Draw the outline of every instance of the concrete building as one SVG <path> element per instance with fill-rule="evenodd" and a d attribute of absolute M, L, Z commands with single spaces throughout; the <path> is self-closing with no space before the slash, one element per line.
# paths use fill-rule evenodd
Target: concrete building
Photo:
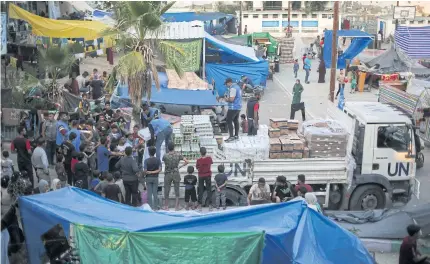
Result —
<path fill-rule="evenodd" d="M 242 31 L 246 24 L 248 32 L 270 32 L 274 35 L 280 35 L 288 24 L 288 13 L 289 1 L 253 1 L 251 6 L 244 6 L 242 13 Z M 305 12 L 305 1 L 300 1 L 300 5 L 297 7 L 297 0 L 291 11 L 291 24 L 294 33 L 299 33 L 303 36 L 314 36 L 322 33 L 325 28 L 331 29 L 333 24 L 333 1 L 328 2 L 325 8 L 326 11 L 322 11 L 310 13 Z M 240 11 L 235 12 L 239 18 L 240 16 Z"/>

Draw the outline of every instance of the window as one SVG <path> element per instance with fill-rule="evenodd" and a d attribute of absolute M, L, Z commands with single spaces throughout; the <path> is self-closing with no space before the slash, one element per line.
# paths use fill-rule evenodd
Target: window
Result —
<path fill-rule="evenodd" d="M 292 18 L 297 18 L 298 16 L 298 14 L 292 14 Z"/>
<path fill-rule="evenodd" d="M 417 22 L 419 23 L 417 24 L 424 24 L 424 21 L 422 20 Z"/>
<path fill-rule="evenodd" d="M 327 18 L 327 14 L 322 14 L 322 18 Z"/>
<path fill-rule="evenodd" d="M 416 21 L 412 20 L 408 22 L 411 24 L 415 24 L 413 23 Z"/>
<path fill-rule="evenodd" d="M 243 17 L 244 18 L 248 18 L 248 14 L 244 14 Z"/>
<path fill-rule="evenodd" d="M 316 14 L 312 14 L 311 17 L 313 18 L 317 18 L 319 16 Z"/>
<path fill-rule="evenodd" d="M 264 18 L 268 18 L 268 14 L 263 14 L 262 17 Z"/>
<path fill-rule="evenodd" d="M 263 1 L 263 10 L 282 10 L 282 1 Z"/>
<path fill-rule="evenodd" d="M 259 18 L 259 15 L 257 14 L 253 14 L 253 18 Z"/>
<path fill-rule="evenodd" d="M 278 18 L 278 14 L 273 14 L 272 17 L 274 18 Z"/>
<path fill-rule="evenodd" d="M 390 148 L 398 152 L 408 152 L 408 147 L 411 143 L 411 136 L 410 129 L 405 126 L 382 126 L 378 128 L 378 132 L 377 147 L 380 148 Z"/>
<path fill-rule="evenodd" d="M 282 18 L 288 18 L 288 14 L 282 14 Z"/>
<path fill-rule="evenodd" d="M 404 20 L 400 21 L 400 24 L 406 24 L 406 22 L 407 21 Z"/>
<path fill-rule="evenodd" d="M 302 14 L 302 18 L 307 18 L 307 14 Z"/>

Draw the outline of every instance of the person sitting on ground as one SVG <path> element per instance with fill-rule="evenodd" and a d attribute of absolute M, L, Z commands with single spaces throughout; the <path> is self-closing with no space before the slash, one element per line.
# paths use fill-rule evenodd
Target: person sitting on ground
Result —
<path fill-rule="evenodd" d="M 298 182 L 296 186 L 295 187 L 295 191 L 298 192 L 298 191 L 301 186 L 304 186 L 306 188 L 307 192 L 313 192 L 313 190 L 311 186 L 307 184 L 305 184 L 305 175 L 301 174 L 299 175 L 298 176 Z"/>
<path fill-rule="evenodd" d="M 248 122 L 246 118 L 245 114 L 241 114 L 241 123 L 242 133 L 247 134 L 248 132 Z"/>
<path fill-rule="evenodd" d="M 270 201 L 270 188 L 268 184 L 266 184 L 266 182 L 264 178 L 259 178 L 258 183 L 253 185 L 249 191 L 248 198 L 248 205 L 255 205 L 269 203 Z"/>
<path fill-rule="evenodd" d="M 272 201 L 276 203 L 285 202 L 292 198 L 293 196 L 292 192 L 291 187 L 287 182 L 286 178 L 283 176 L 278 176 L 276 180 L 276 186 L 274 191 L 272 195 Z"/>
<path fill-rule="evenodd" d="M 251 79 L 248 77 L 244 75 L 242 75 L 241 78 L 241 90 L 244 91 L 252 93 L 253 91 L 254 85 Z"/>
<path fill-rule="evenodd" d="M 305 195 L 305 199 L 307 203 L 309 208 L 311 208 L 316 211 L 320 213 L 322 213 L 322 211 L 321 207 L 318 202 L 317 198 L 315 194 L 311 192 L 307 192 Z"/>
<path fill-rule="evenodd" d="M 122 194 L 120 188 L 117 184 L 115 184 L 113 176 L 109 173 L 106 180 L 107 181 L 107 185 L 105 187 L 102 192 L 102 196 L 108 199 L 118 202 L 123 202 L 122 199 Z"/>
<path fill-rule="evenodd" d="M 422 255 L 417 248 L 417 241 L 420 235 L 421 227 L 415 224 L 412 224 L 407 227 L 408 236 L 404 238 L 402 243 L 400 247 L 399 258 L 399 264 L 429 264 L 430 262 L 427 256 Z"/>
<path fill-rule="evenodd" d="M 57 178 L 53 179 L 53 180 L 51 184 L 51 191 L 54 191 L 59 189 L 62 188 L 61 183 L 61 181 Z"/>
<path fill-rule="evenodd" d="M 294 201 L 300 200 L 305 201 L 305 196 L 308 191 L 307 190 L 305 186 L 300 186 L 297 192 L 297 196 L 293 199 L 291 200 Z"/>
<path fill-rule="evenodd" d="M 197 208 L 197 199 L 196 190 L 195 186 L 197 182 L 197 178 L 194 174 L 193 176 L 194 171 L 194 167 L 192 166 L 188 166 L 187 169 L 187 173 L 188 173 L 184 178 L 185 192 L 185 196 L 186 210 Z M 190 203 L 190 199 L 191 197 L 191 201 Z"/>
<path fill-rule="evenodd" d="M 38 187 L 34 189 L 34 194 L 42 194 L 48 192 L 49 192 L 50 189 L 49 184 L 46 180 L 42 179 L 39 182 Z"/>

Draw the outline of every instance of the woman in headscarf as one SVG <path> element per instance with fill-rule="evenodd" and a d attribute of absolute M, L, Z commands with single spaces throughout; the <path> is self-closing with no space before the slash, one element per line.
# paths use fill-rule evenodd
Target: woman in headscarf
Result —
<path fill-rule="evenodd" d="M 317 198 L 314 193 L 310 192 L 305 194 L 305 199 L 307 203 L 309 208 L 311 208 L 316 211 L 320 213 L 322 213 L 322 210 L 318 202 Z"/>
<path fill-rule="evenodd" d="M 51 191 L 53 191 L 57 190 L 61 188 L 61 183 L 59 179 L 57 178 L 53 180 L 51 184 Z"/>
<path fill-rule="evenodd" d="M 48 192 L 50 190 L 49 187 L 49 183 L 45 180 L 41 179 L 39 182 L 39 184 L 38 188 L 35 188 L 34 193 L 40 194 Z"/>

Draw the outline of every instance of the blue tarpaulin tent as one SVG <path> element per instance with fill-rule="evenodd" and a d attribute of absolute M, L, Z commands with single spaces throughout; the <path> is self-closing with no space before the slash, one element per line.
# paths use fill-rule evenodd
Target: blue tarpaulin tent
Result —
<path fill-rule="evenodd" d="M 160 84 L 160 90 L 155 89 L 155 83 L 152 88 L 151 97 L 151 102 L 155 103 L 168 104 L 184 105 L 193 106 L 193 105 L 200 106 L 214 106 L 219 104 L 216 99 L 216 97 L 211 90 L 191 90 L 171 89 L 167 88 L 168 82 L 167 74 L 163 72 L 158 73 Z M 119 83 L 115 89 L 112 95 L 111 102 L 113 108 L 124 107 L 132 107 L 128 92 L 128 85 Z M 142 98 L 142 102 L 146 102 L 146 97 Z"/>
<path fill-rule="evenodd" d="M 224 42 L 214 37 L 207 33 L 205 35 L 206 42 L 207 42 L 215 47 L 232 56 L 233 57 L 247 61 L 255 61 L 253 62 L 259 61 L 259 60 L 255 54 L 255 50 L 253 48 L 244 46 L 236 45 Z"/>
<path fill-rule="evenodd" d="M 352 60 L 356 56 L 368 46 L 372 40 L 373 36 L 365 32 L 358 30 L 340 30 L 336 32 L 338 37 L 343 37 L 352 38 L 350 46 L 344 51 L 342 55 L 338 56 L 337 69 L 346 69 L 346 59 Z M 327 68 L 331 68 L 332 44 L 331 46 L 332 40 L 332 34 L 333 34 L 332 30 L 326 30 L 325 33 L 323 56 L 324 61 Z"/>
<path fill-rule="evenodd" d="M 303 201 L 247 207 L 204 215 L 189 216 L 170 213 L 154 212 L 132 207 L 114 202 L 101 197 L 91 192 L 72 187 L 68 187 L 55 191 L 36 195 L 20 197 L 19 202 L 19 207 L 23 223 L 30 263 L 35 264 L 41 263 L 40 259 L 44 252 L 44 247 L 41 241 L 41 236 L 55 225 L 61 224 L 68 236 L 71 223 L 101 227 L 115 228 L 128 231 L 151 232 L 252 232 L 265 231 L 265 236 L 262 263 L 299 263 L 303 264 L 314 263 L 331 263 L 366 264 L 375 263 L 365 247 L 357 237 L 322 215 L 309 208 Z"/>
<path fill-rule="evenodd" d="M 244 75 L 251 79 L 254 85 L 260 85 L 265 87 L 268 74 L 268 62 L 265 60 L 261 60 L 257 62 L 251 62 L 228 64 L 224 64 L 206 63 L 206 74 L 207 80 L 211 81 L 214 80 L 216 86 L 215 88 L 220 96 L 224 95 L 226 88 L 224 84 L 226 78 L 231 78 L 235 81 L 236 80 L 240 80 L 241 76 Z"/>

